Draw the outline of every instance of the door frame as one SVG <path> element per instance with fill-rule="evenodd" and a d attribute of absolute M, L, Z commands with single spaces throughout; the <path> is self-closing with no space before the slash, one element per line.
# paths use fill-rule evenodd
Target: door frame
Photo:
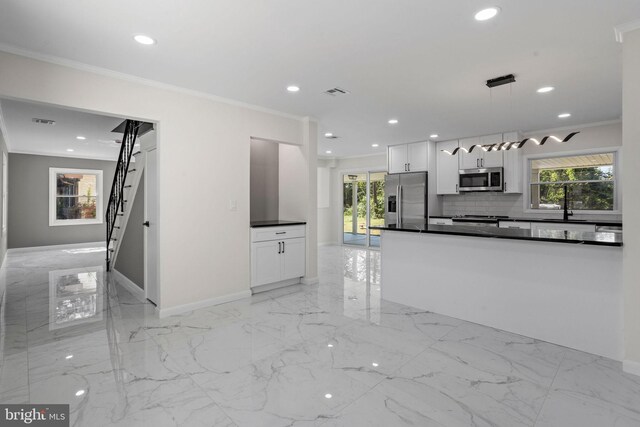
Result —
<path fill-rule="evenodd" d="M 359 247 L 368 249 L 379 250 L 379 246 L 371 246 L 371 236 L 369 228 L 370 224 L 371 207 L 370 204 L 371 196 L 370 192 L 371 182 L 371 174 L 382 173 L 387 173 L 387 170 L 380 168 L 375 168 L 371 169 L 367 168 L 365 169 L 353 169 L 340 171 L 340 176 L 341 180 L 340 185 L 340 204 L 339 208 L 340 216 L 340 225 L 341 245 L 345 245 L 351 247 Z M 366 229 L 365 238 L 365 245 L 345 243 L 344 238 L 344 182 L 345 175 L 359 175 L 361 174 L 366 174 L 366 212 L 365 225 Z"/>
<path fill-rule="evenodd" d="M 159 218 L 160 214 L 159 203 L 159 161 L 158 132 L 156 128 L 154 142 L 141 148 L 144 164 L 144 180 L 143 184 L 144 188 L 144 220 L 147 222 L 149 210 L 149 204 L 147 200 L 149 195 L 148 186 L 148 182 L 149 176 L 147 164 L 148 158 L 147 154 L 151 151 L 156 150 L 156 163 L 155 167 L 156 171 L 155 183 L 156 187 L 156 210 L 157 208 L 156 216 L 157 224 L 153 225 L 157 228 L 156 235 L 157 245 L 156 249 L 155 272 L 157 292 L 157 301 L 152 302 L 156 305 L 156 311 L 161 307 L 161 296 L 159 262 L 159 255 L 160 223 Z M 149 273 L 148 229 L 146 226 L 143 234 L 144 268 L 144 294 L 145 300 L 148 300 L 149 285 L 148 281 Z"/>

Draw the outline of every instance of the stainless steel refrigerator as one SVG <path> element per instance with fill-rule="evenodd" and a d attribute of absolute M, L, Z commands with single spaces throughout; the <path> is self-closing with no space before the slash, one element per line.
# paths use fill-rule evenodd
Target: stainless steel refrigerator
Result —
<path fill-rule="evenodd" d="M 418 222 L 427 220 L 428 216 L 427 202 L 428 198 L 428 175 L 425 171 L 418 173 L 414 173 L 392 174 L 385 177 L 385 199 L 386 204 L 385 219 L 385 225 L 395 224 L 401 227 L 403 222 Z"/>

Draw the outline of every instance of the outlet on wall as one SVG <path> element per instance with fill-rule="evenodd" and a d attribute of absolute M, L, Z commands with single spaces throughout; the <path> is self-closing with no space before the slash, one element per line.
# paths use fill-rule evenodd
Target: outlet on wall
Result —
<path fill-rule="evenodd" d="M 237 211 L 237 200 L 233 199 L 232 199 L 230 200 L 229 201 L 229 210 L 233 212 Z"/>

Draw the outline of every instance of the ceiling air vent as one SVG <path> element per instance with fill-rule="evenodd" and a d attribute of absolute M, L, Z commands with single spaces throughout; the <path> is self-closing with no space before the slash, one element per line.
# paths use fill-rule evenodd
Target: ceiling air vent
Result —
<path fill-rule="evenodd" d="M 51 125 L 55 125 L 56 122 L 53 120 L 37 118 L 33 118 L 32 121 L 33 122 L 39 124 Z"/>
<path fill-rule="evenodd" d="M 336 87 L 325 91 L 324 93 L 331 96 L 344 95 L 349 93 L 349 91 L 342 89 L 338 87 Z"/>

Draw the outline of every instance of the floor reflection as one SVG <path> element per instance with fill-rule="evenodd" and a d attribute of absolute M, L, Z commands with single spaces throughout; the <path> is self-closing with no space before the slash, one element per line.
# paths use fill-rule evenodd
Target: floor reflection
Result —
<path fill-rule="evenodd" d="M 103 275 L 103 266 L 49 271 L 49 278 L 50 330 L 69 327 L 82 323 L 87 323 L 101 320 L 103 311 L 103 297 L 97 278 Z"/>
<path fill-rule="evenodd" d="M 350 248 L 343 248 L 343 269 L 344 275 L 343 282 L 344 296 L 343 294 L 344 311 L 345 315 L 353 318 L 364 319 L 374 323 L 379 323 L 380 319 L 380 303 L 381 299 L 380 286 L 380 252 L 371 250 Z"/>

